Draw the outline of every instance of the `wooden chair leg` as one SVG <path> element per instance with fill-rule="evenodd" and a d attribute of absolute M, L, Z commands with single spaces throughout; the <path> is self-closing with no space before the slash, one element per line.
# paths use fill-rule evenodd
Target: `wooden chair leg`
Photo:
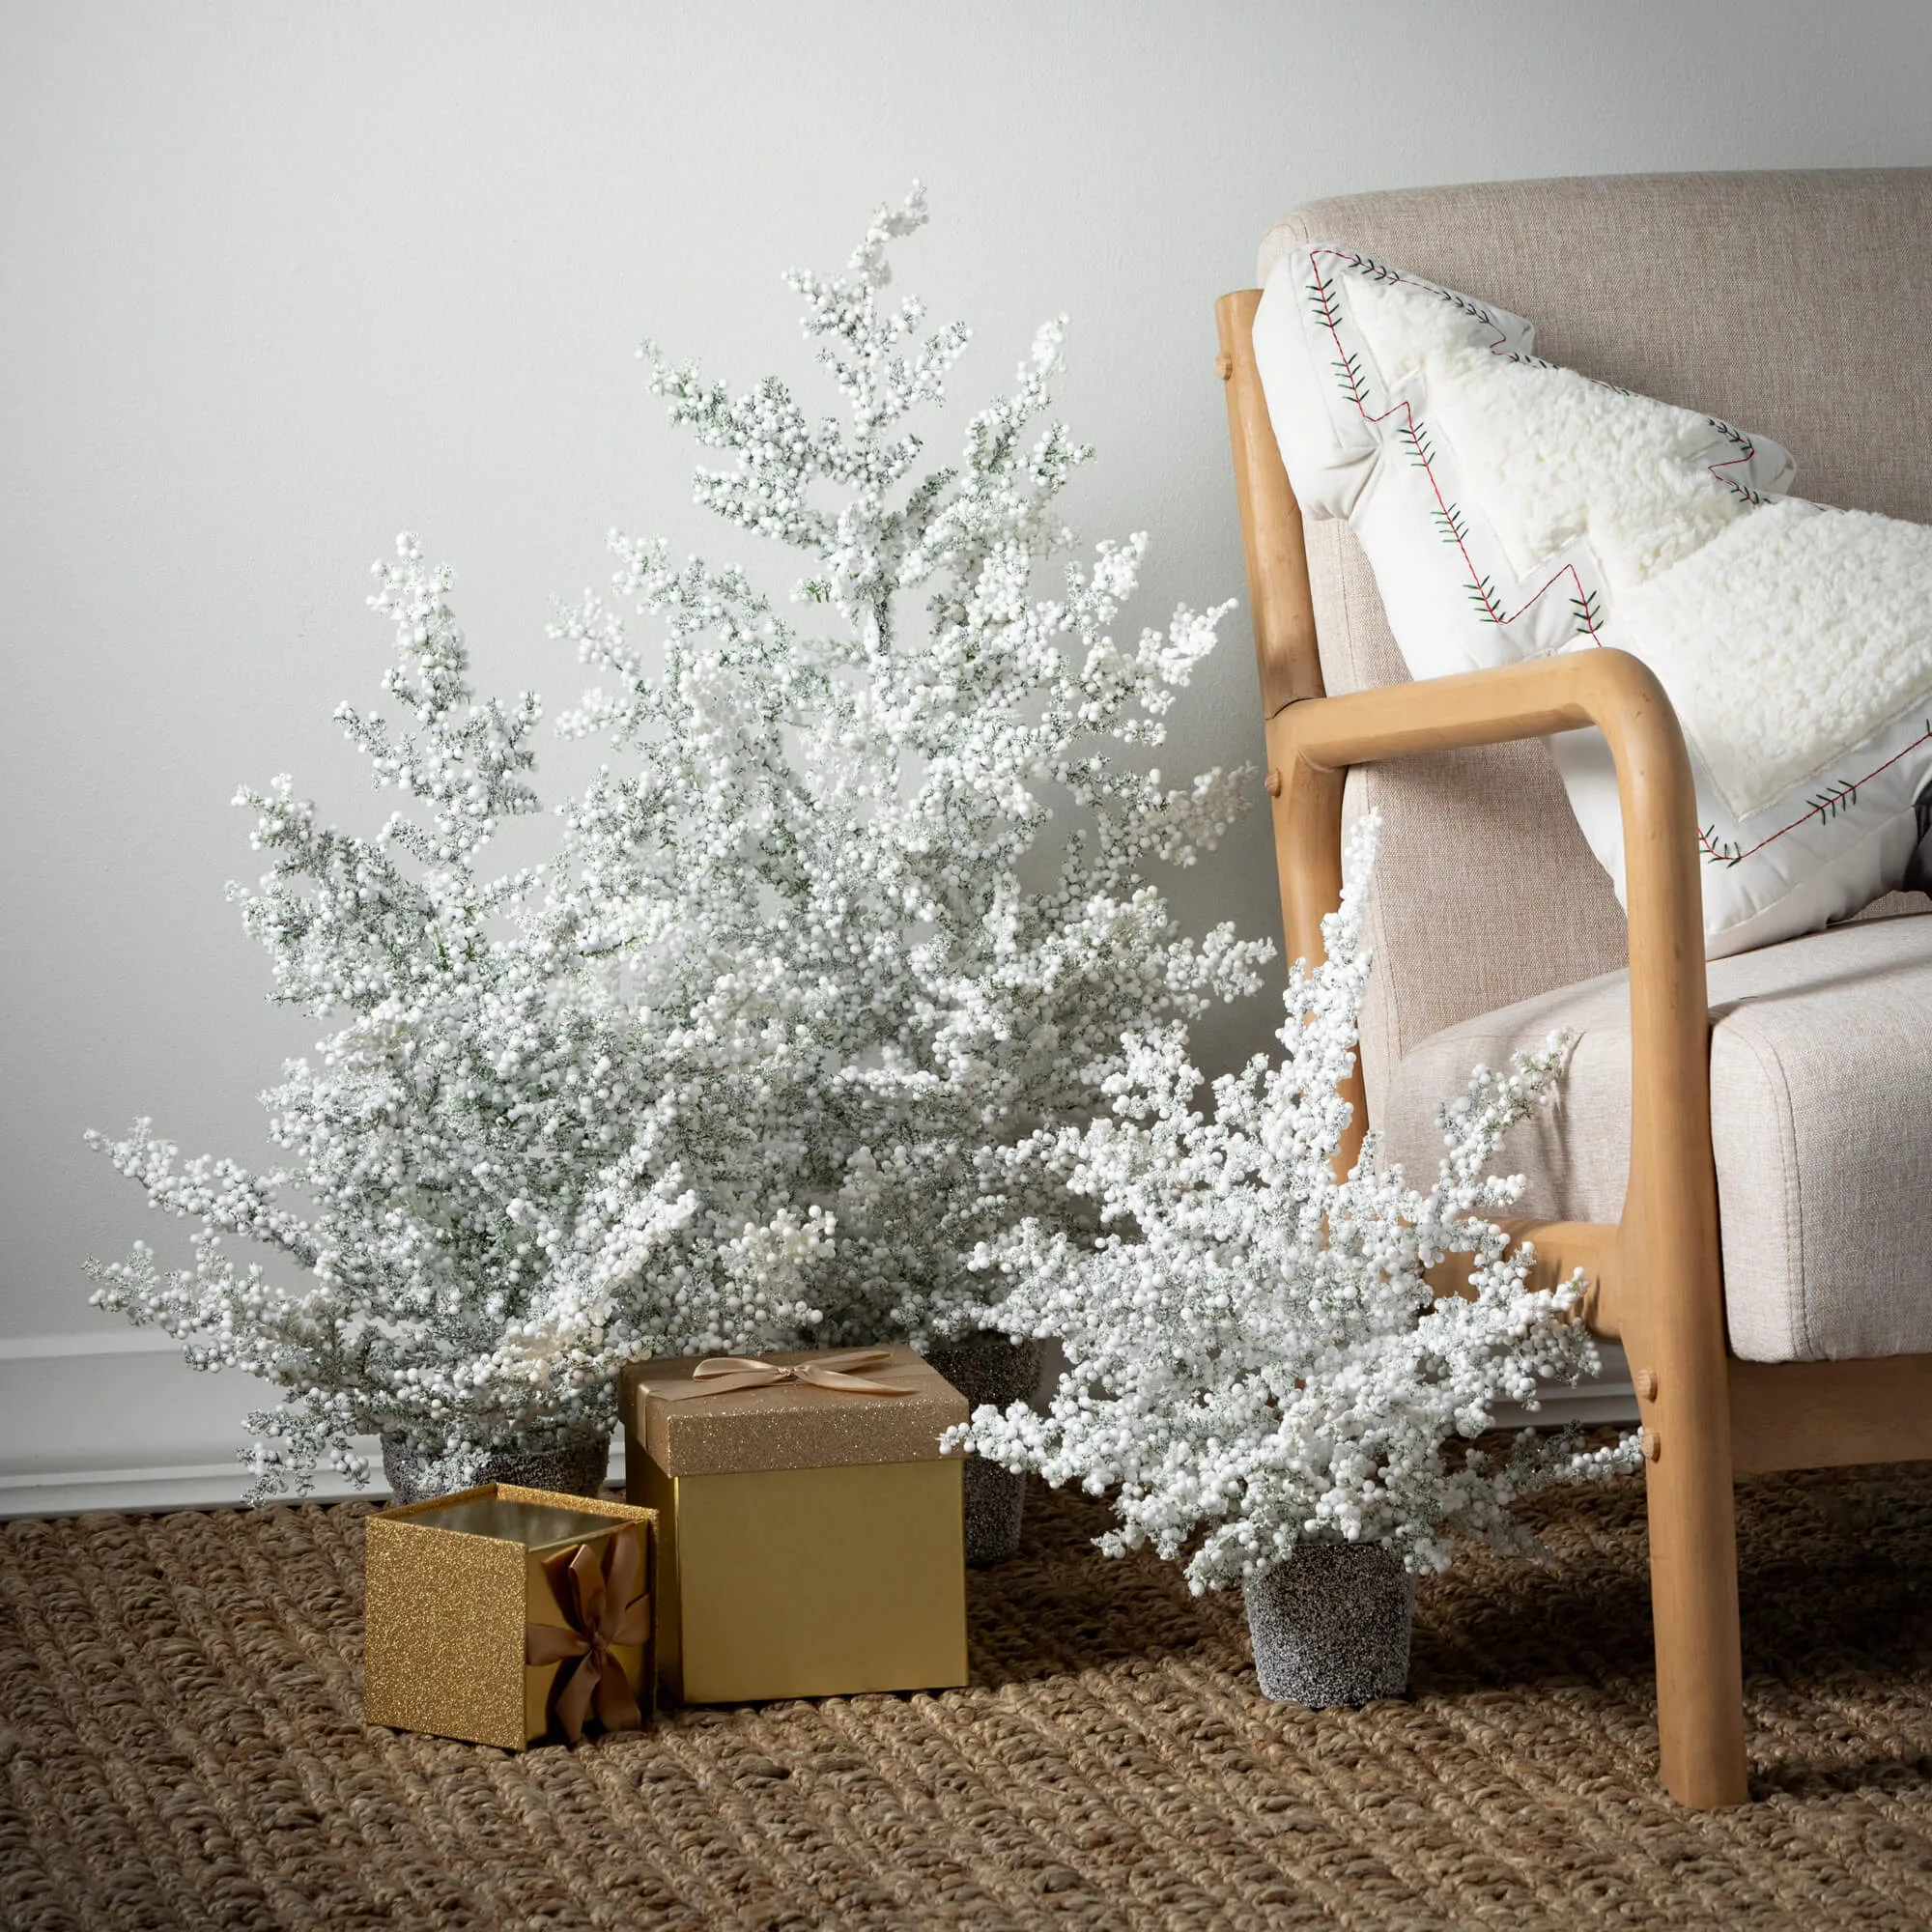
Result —
<path fill-rule="evenodd" d="M 1747 1797 L 1744 1738 L 1737 1566 L 1728 1442 L 1709 1445 L 1688 1440 L 1681 1432 L 1647 1469 L 1650 1560 L 1662 1773 L 1663 1785 L 1677 1801 L 1696 1809 L 1745 1803 Z M 1717 1452 L 1706 1464 L 1700 1453 L 1709 1446 Z"/>
<path fill-rule="evenodd" d="M 1721 1328 L 1710 1316 L 1712 1297 L 1667 1276 L 1697 1272 L 1691 1254 L 1654 1254 L 1656 1294 L 1632 1341 L 1644 1427 L 1650 1564 L 1662 1774 L 1665 1788 L 1678 1802 L 1698 1809 L 1747 1803 L 1737 1557 L 1727 1364 Z"/>

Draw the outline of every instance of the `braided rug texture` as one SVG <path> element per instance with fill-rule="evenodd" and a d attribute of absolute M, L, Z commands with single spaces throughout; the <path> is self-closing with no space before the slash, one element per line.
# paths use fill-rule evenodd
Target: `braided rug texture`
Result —
<path fill-rule="evenodd" d="M 1229 1927 L 1927 1926 L 1932 1915 L 1932 1471 L 1922 1467 L 1761 1478 L 1739 1489 L 1754 1805 L 1715 1815 L 1675 1809 L 1656 1786 L 1641 1488 L 1632 1482 L 1536 1504 L 1553 1569 L 1481 1556 L 1419 1590 L 1411 1699 L 1316 1714 L 1259 1696 L 1237 1597 L 1191 1600 L 1174 1570 L 1149 1559 L 1109 1564 L 1086 1543 L 1104 1519 L 1094 1503 L 1035 1490 L 1022 1554 L 972 1582 L 973 1685 L 963 1691 L 674 1713 L 651 1732 L 516 1754 L 364 1727 L 359 1715 L 363 1505 L 16 1522 L 0 1528 L 0 1923 L 10 1928 L 390 1927 Z"/>

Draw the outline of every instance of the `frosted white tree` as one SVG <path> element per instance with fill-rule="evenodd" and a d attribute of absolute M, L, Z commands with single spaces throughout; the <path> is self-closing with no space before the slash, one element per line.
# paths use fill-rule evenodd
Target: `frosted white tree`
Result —
<path fill-rule="evenodd" d="M 380 782 L 427 807 L 365 839 L 326 828 L 286 781 L 246 802 L 276 867 L 245 908 L 285 998 L 342 1024 L 266 1098 L 281 1164 L 267 1174 L 179 1154 L 147 1127 L 105 1149 L 160 1208 L 198 1223 L 192 1266 L 163 1272 L 149 1250 L 95 1268 L 99 1303 L 166 1326 L 200 1366 L 245 1368 L 283 1388 L 283 1407 L 256 1417 L 258 1494 L 305 1484 L 318 1459 L 360 1475 L 351 1437 L 375 1429 L 410 1437 L 438 1480 L 462 1481 L 491 1450 L 593 1439 L 610 1426 L 614 1371 L 635 1354 L 958 1334 L 986 1321 L 988 1279 L 968 1259 L 1022 1214 L 1055 1227 L 1090 1210 L 1013 1148 L 1099 1105 L 1126 1028 L 1151 1029 L 1252 990 L 1268 949 L 1220 926 L 1197 944 L 1178 930 L 1149 868 L 1192 863 L 1236 814 L 1241 773 L 1170 786 L 1124 755 L 1160 743 L 1171 698 L 1213 642 L 1219 609 L 1117 642 L 1111 627 L 1135 586 L 1145 537 L 1078 554 L 1055 503 L 1090 452 L 1048 415 L 1064 324 L 1043 328 L 1012 392 L 969 419 L 957 462 L 926 468 L 912 418 L 938 406 L 968 331 L 922 333 L 917 301 L 887 302 L 888 245 L 925 220 L 919 192 L 874 220 L 843 277 L 789 276 L 847 417 L 812 421 L 776 380 L 737 396 L 647 351 L 673 421 L 732 459 L 696 491 L 732 527 L 798 552 L 805 574 L 775 600 L 736 565 L 672 560 L 665 544 L 615 537 L 618 592 L 648 627 L 637 641 L 611 601 L 589 594 L 556 625 L 604 680 L 563 723 L 610 744 L 611 761 L 563 813 L 553 865 L 495 877 L 479 864 L 500 819 L 539 809 L 528 780 L 538 703 L 479 700 L 442 575 L 406 539 L 374 602 L 395 622 L 399 661 L 388 681 L 411 728 L 341 713 Z M 234 1251 L 263 1246 L 283 1273 Z"/>
<path fill-rule="evenodd" d="M 620 590 L 664 639 L 661 670 L 604 599 L 588 596 L 560 628 L 610 679 L 570 720 L 571 729 L 607 731 L 639 768 L 607 780 L 576 820 L 577 851 L 614 909 L 609 944 L 638 968 L 647 1005 L 679 1011 L 720 971 L 752 982 L 797 1075 L 766 1130 L 790 1157 L 797 1195 L 837 1218 L 837 1239 L 810 1270 L 828 1341 L 945 1340 L 984 1319 L 984 1282 L 964 1265 L 978 1242 L 1023 1212 L 1053 1222 L 1085 1210 L 1044 1173 L 1006 1157 L 1026 1133 L 1090 1113 L 1129 1028 L 1156 1025 L 1253 990 L 1269 948 L 1218 926 L 1197 945 L 1178 930 L 1149 867 L 1194 863 L 1238 812 L 1241 773 L 1209 772 L 1178 788 L 1121 754 L 1163 741 L 1163 714 L 1213 641 L 1224 605 L 1117 643 L 1111 628 L 1136 583 L 1145 535 L 1078 554 L 1056 499 L 1092 452 L 1048 414 L 1065 321 L 1042 327 L 1012 393 L 970 418 L 957 463 L 924 469 L 915 414 L 938 403 L 969 332 L 959 324 L 924 335 L 919 301 L 887 302 L 888 244 L 926 219 L 918 188 L 900 211 L 880 210 L 843 277 L 788 276 L 849 419 L 812 421 L 775 379 L 739 396 L 645 348 L 672 419 L 733 460 L 697 477 L 697 501 L 808 560 L 787 613 L 739 569 L 673 561 L 665 545 L 614 536 Z"/>
<path fill-rule="evenodd" d="M 405 733 L 344 707 L 338 715 L 382 784 L 424 805 L 420 818 L 398 811 L 368 840 L 322 826 L 286 778 L 239 799 L 256 812 L 255 844 L 275 857 L 258 894 L 231 889 L 272 963 L 277 998 L 344 1022 L 263 1098 L 283 1164 L 262 1175 L 209 1156 L 185 1162 L 142 1122 L 119 1144 L 89 1136 L 165 1210 L 198 1222 L 191 1267 L 163 1273 L 145 1243 L 126 1263 L 93 1264 L 97 1303 L 168 1329 L 197 1368 L 240 1368 L 284 1389 L 283 1406 L 253 1415 L 256 1499 L 307 1483 L 319 1460 L 361 1479 L 354 1435 L 378 1430 L 406 1437 L 425 1461 L 428 1483 L 461 1484 L 487 1453 L 609 1439 L 612 1378 L 636 1353 L 785 1343 L 815 1317 L 801 1271 L 831 1236 L 825 1215 L 793 1203 L 755 1125 L 774 1103 L 772 1056 L 744 1017 L 742 989 L 723 975 L 667 1025 L 639 1016 L 603 956 L 601 897 L 559 871 L 488 875 L 478 865 L 500 819 L 538 809 L 528 781 L 537 702 L 478 702 L 447 588 L 407 535 L 371 602 L 394 622 L 399 660 L 385 685 L 412 716 Z M 295 1282 L 233 1252 L 237 1243 L 266 1250 L 298 1271 Z"/>
<path fill-rule="evenodd" d="M 1572 1313 L 1583 1277 L 1552 1291 L 1528 1286 L 1533 1256 L 1488 1217 L 1515 1201 L 1523 1181 L 1487 1172 L 1506 1132 L 1554 1093 L 1569 1042 L 1560 1035 L 1503 1072 L 1477 1067 L 1465 1094 L 1441 1109 L 1446 1152 L 1433 1185 L 1419 1191 L 1394 1167 L 1378 1171 L 1374 1136 L 1346 1180 L 1331 1167 L 1350 1118 L 1338 1087 L 1351 1070 L 1369 958 L 1359 943 L 1376 827 L 1367 820 L 1351 843 L 1343 906 L 1324 923 L 1324 962 L 1292 969 L 1278 1063 L 1263 1055 L 1214 1083 L 1212 1118 L 1196 1111 L 1202 1083 L 1179 1023 L 1132 1037 L 1124 1065 L 1108 1077 L 1109 1114 L 1037 1136 L 1027 1153 L 1098 1206 L 1099 1235 L 1027 1220 L 982 1247 L 976 1263 L 1011 1285 L 999 1313 L 1009 1333 L 1060 1336 L 1069 1364 L 1046 1413 L 982 1406 L 959 1435 L 984 1456 L 1112 1497 L 1119 1524 L 1101 1540 L 1112 1554 L 1150 1543 L 1165 1558 L 1182 1558 L 1196 1590 L 1260 1577 L 1308 1540 L 1386 1544 L 1412 1569 L 1442 1567 L 1456 1535 L 1528 1548 L 1509 1504 L 1528 1490 L 1633 1466 L 1633 1445 L 1584 1450 L 1571 1437 L 1522 1430 L 1501 1463 L 1465 1448 L 1507 1400 L 1535 1407 L 1539 1378 L 1594 1374 L 1596 1346 Z M 1467 1257 L 1468 1292 L 1436 1297 L 1424 1272 L 1451 1255 Z"/>

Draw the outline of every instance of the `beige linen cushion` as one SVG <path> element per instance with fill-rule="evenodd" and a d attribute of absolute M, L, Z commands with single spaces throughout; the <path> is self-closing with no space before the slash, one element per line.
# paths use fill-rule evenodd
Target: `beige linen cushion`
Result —
<path fill-rule="evenodd" d="M 1843 1359 L 1932 1351 L 1932 917 L 1874 918 L 1710 964 L 1711 1094 L 1726 1305 L 1733 1351 L 1758 1361 Z M 1613 1222 L 1621 1216 L 1629 1161 L 1630 1055 L 1627 974 L 1618 972 L 1529 999 L 1441 1031 L 1410 1051 L 1392 1075 L 1381 1117 L 1385 1159 L 1399 1159 L 1413 1178 L 1432 1178 L 1442 1149 L 1433 1111 L 1442 1098 L 1460 1092 L 1473 1064 L 1498 1065 L 1565 1026 L 1579 1036 L 1555 1107 L 1516 1128 L 1498 1162 L 1530 1183 L 1518 1212 L 1534 1218 Z"/>
<path fill-rule="evenodd" d="M 1311 204 L 1279 222 L 1261 247 L 1261 281 L 1286 252 L 1320 239 L 1337 240 L 1538 319 L 1539 353 L 1589 375 L 1764 430 L 1795 454 L 1804 490 L 1818 500 L 1932 523 L 1932 359 L 1924 355 L 1925 317 L 1932 312 L 1932 169 L 1599 178 L 1470 185 L 1340 198 Z M 1369 934 L 1379 965 L 1364 1018 L 1362 1058 L 1373 1120 L 1402 1057 L 1439 1028 L 1624 963 L 1624 923 L 1609 881 L 1585 845 L 1542 743 L 1363 768 L 1350 777 L 1350 810 L 1379 806 L 1385 830 Z M 1310 569 L 1324 680 L 1331 694 L 1400 681 L 1406 676 L 1366 562 L 1346 526 L 1326 521 L 1308 526 Z"/>

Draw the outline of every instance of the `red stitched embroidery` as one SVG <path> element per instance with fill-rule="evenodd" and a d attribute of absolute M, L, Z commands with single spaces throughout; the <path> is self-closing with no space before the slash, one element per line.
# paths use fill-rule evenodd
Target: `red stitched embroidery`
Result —
<path fill-rule="evenodd" d="M 1493 582 L 1477 568 L 1465 543 L 1466 529 L 1460 513 L 1443 496 L 1427 442 L 1408 401 L 1399 401 L 1378 415 L 1369 412 L 1357 358 L 1341 342 L 1337 317 L 1318 269 L 1316 291 L 1322 322 L 1329 330 L 1346 389 L 1366 423 L 1377 425 L 1401 412 L 1405 439 L 1427 476 L 1437 503 L 1436 519 L 1450 541 L 1455 543 L 1469 574 L 1468 590 L 1488 622 L 1506 627 L 1530 610 L 1567 574 L 1575 587 L 1572 604 L 1581 634 L 1599 642 L 1597 603 L 1572 563 L 1564 565 L 1513 612 L 1505 614 L 1496 598 Z M 1361 258 L 1334 248 L 1312 252 L 1311 264 L 1325 255 L 1373 275 L 1375 279 L 1423 288 L 1425 292 L 1450 299 L 1449 292 L 1439 291 Z M 1487 311 L 1465 302 L 1457 303 L 1492 328 L 1496 327 Z M 1497 355 L 1508 337 L 1499 329 L 1489 351 Z M 1508 351 L 1510 360 L 1524 359 Z"/>
<path fill-rule="evenodd" d="M 1716 840 L 1713 828 L 1700 828 L 1699 844 L 1705 858 L 1714 863 L 1734 866 L 1814 818 L 1826 821 L 1856 805 L 1858 792 L 1872 780 L 1932 739 L 1932 721 L 1928 721 L 1926 730 L 1916 740 L 1857 781 L 1836 781 L 1811 802 L 1809 809 L 1795 820 L 1747 848 L 1739 848 L 1734 841 Z"/>

